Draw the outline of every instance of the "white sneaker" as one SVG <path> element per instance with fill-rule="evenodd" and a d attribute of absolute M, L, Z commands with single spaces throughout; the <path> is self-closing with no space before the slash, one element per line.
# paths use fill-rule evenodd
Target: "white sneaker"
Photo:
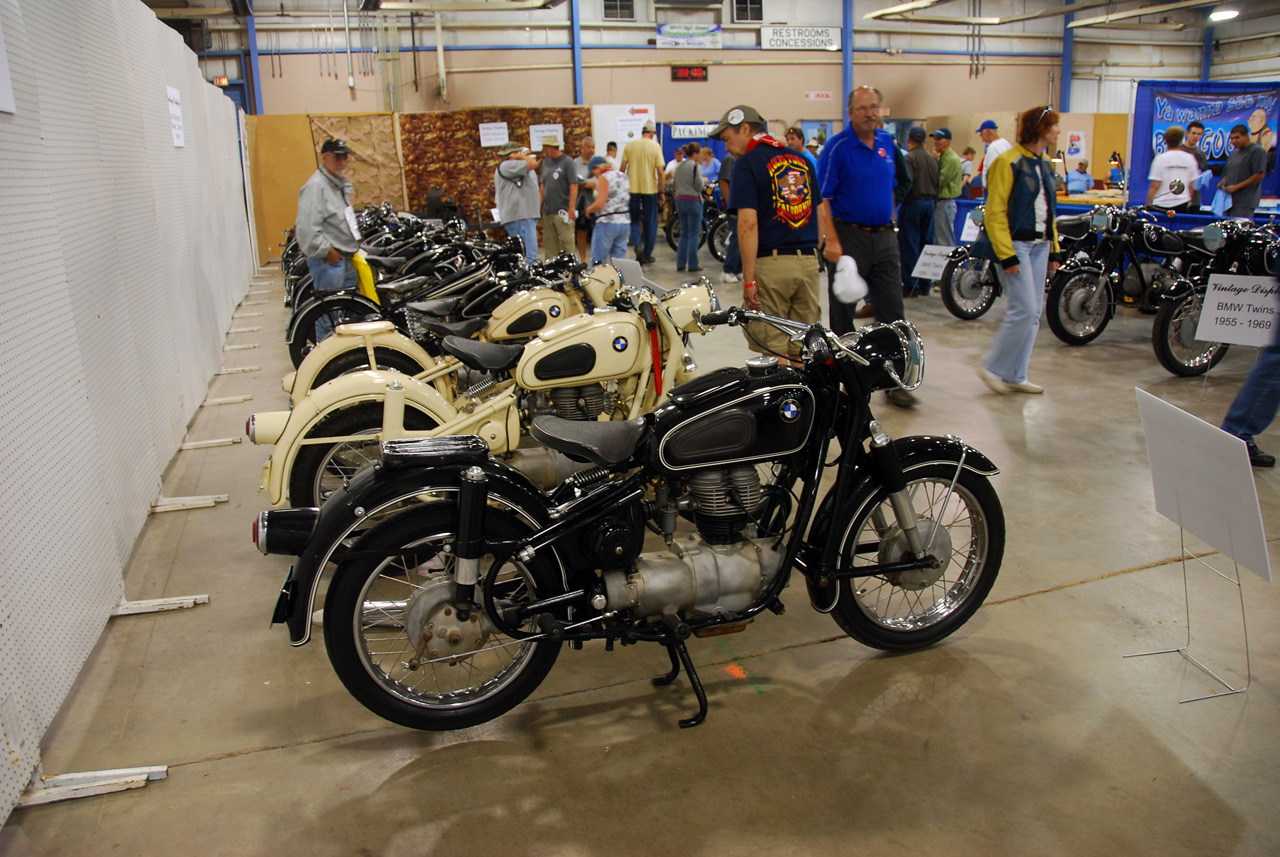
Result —
<path fill-rule="evenodd" d="M 1029 381 L 1018 383 L 1012 383 L 1006 382 L 1010 390 L 1023 393 L 1032 394 L 1044 394 L 1044 387 Z"/>
<path fill-rule="evenodd" d="M 724 282 L 731 283 L 735 283 L 739 281 L 739 276 L 731 272 L 724 272 L 722 278 Z"/>

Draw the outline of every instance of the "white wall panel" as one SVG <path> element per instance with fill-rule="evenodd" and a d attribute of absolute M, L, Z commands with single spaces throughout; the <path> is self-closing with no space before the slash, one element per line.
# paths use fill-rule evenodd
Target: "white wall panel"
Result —
<path fill-rule="evenodd" d="M 122 593 L 122 571 L 161 479 L 221 359 L 220 346 L 234 306 L 248 288 L 251 266 L 233 105 L 202 80 L 194 55 L 137 0 L 0 0 L 0 10 L 17 108 L 0 118 L 0 369 L 0 432 L 8 441 L 0 450 L 0 508 L 6 526 L 0 564 L 0 726 L 11 760 L 0 775 L 0 815 L 7 815 L 37 763 L 39 743 Z M 186 147 L 173 147 L 165 85 L 182 92 Z"/>

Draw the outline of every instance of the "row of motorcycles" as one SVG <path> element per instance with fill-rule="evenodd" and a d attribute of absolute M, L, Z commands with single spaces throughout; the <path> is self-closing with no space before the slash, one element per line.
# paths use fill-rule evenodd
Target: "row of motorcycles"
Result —
<path fill-rule="evenodd" d="M 872 324 L 845 335 L 738 307 L 722 310 L 706 279 L 666 291 L 646 282 L 626 282 L 610 264 L 588 268 L 567 257 L 525 266 L 518 240 L 497 245 L 458 226 L 423 227 L 382 209 L 362 214 L 373 251 L 420 239 L 421 255 L 447 245 L 439 271 L 406 270 L 410 255 L 381 256 L 373 313 L 312 334 L 314 340 L 284 382 L 290 409 L 250 416 L 246 431 L 255 443 L 275 444 L 261 481 L 274 507 L 256 518 L 253 539 L 263 553 L 294 556 L 273 613 L 296 647 L 309 641 L 320 593 L 324 643 L 336 673 L 355 699 L 387 720 L 418 729 L 457 729 L 494 719 L 525 699 L 545 678 L 564 646 L 658 644 L 667 651 L 670 666 L 653 684 L 670 684 L 683 671 L 699 706 L 680 726 L 702 723 L 709 705 L 685 641 L 740 632 L 765 612 L 781 614 L 792 573 L 800 573 L 809 603 L 857 641 L 888 652 L 921 649 L 953 633 L 978 609 L 995 581 L 1004 552 L 1005 524 L 989 458 L 954 436 L 889 437 L 870 409 L 874 390 L 914 389 L 923 381 L 925 347 L 910 323 Z M 689 342 L 719 325 L 772 325 L 803 345 L 800 364 L 755 356 L 743 365 L 698 374 Z M 319 296 L 302 296 L 301 276 L 290 286 L 295 320 Z"/>
<path fill-rule="evenodd" d="M 1195 335 L 1210 279 L 1215 273 L 1275 277 L 1280 271 L 1280 227 L 1241 219 L 1225 220 L 1187 231 L 1174 231 L 1160 224 L 1158 214 L 1141 208 L 1098 205 L 1086 214 L 1057 217 L 1059 242 L 1065 261 L 1046 282 L 1046 320 L 1055 337 L 1069 345 L 1085 345 L 1101 335 L 1120 307 L 1131 307 L 1154 316 L 1152 345 L 1160 365 L 1177 376 L 1195 376 L 1206 372 L 1226 356 L 1228 344 L 1197 340 Z M 940 279 L 941 299 L 950 312 L 964 321 L 985 315 L 1002 291 L 992 261 L 975 256 L 963 245 L 952 250 Z M 983 216 L 979 207 L 972 217 L 980 224 Z"/>

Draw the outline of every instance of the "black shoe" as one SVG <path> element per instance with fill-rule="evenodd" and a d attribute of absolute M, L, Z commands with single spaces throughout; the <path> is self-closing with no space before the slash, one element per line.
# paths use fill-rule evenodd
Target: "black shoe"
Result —
<path fill-rule="evenodd" d="M 644 256 L 638 257 L 638 261 L 642 264 L 652 264 L 656 261 L 655 258 L 650 255 L 646 255 Z"/>
<path fill-rule="evenodd" d="M 689 267 L 688 272 L 692 273 L 699 272 L 703 270 L 700 266 L 696 267 Z"/>
<path fill-rule="evenodd" d="M 898 407 L 906 409 L 915 407 L 917 403 L 916 397 L 911 393 L 898 387 L 897 389 L 886 391 L 886 399 L 892 404 Z"/>
<path fill-rule="evenodd" d="M 680 266 L 678 265 L 676 270 L 679 272 L 683 272 L 686 270 L 684 266 Z"/>
<path fill-rule="evenodd" d="M 1264 468 L 1273 468 L 1276 463 L 1276 459 L 1275 455 L 1263 452 L 1253 441 L 1247 441 L 1247 446 L 1250 462 L 1253 467 Z"/>

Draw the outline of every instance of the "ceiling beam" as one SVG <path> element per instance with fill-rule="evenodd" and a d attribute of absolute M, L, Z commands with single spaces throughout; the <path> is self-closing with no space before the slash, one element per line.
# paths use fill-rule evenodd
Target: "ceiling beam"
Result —
<path fill-rule="evenodd" d="M 1217 5 L 1222 0 L 1182 0 L 1178 2 L 1143 7 L 1074 21 L 1069 24 L 1068 28 L 1075 28 L 1093 26 L 1104 26 L 1113 22 L 1149 15 L 1154 15 L 1172 11 Z"/>
<path fill-rule="evenodd" d="M 910 0 L 910 1 L 870 12 L 864 15 L 864 19 L 877 19 L 887 16 L 894 16 L 921 9 L 926 9 L 944 2 L 949 2 L 949 0 Z"/>

